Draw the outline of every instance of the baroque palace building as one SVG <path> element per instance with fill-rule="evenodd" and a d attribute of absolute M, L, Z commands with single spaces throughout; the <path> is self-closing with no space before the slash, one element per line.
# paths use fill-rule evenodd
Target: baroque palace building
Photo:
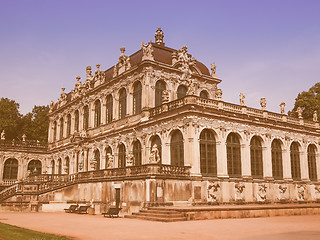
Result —
<path fill-rule="evenodd" d="M 261 109 L 256 109 L 246 106 L 244 94 L 240 94 L 240 104 L 227 103 L 222 100 L 222 91 L 217 85 L 222 81 L 217 77 L 215 64 L 211 64 L 211 71 L 203 64 L 189 54 L 186 45 L 177 50 L 165 46 L 163 39 L 164 34 L 160 28 L 155 33 L 155 42 L 142 43 L 141 49 L 129 56 L 125 54 L 125 47 L 120 48 L 121 52 L 118 63 L 105 71 L 101 70 L 98 63 L 93 74 L 90 65 L 86 69 L 86 78 L 83 84 L 78 76 L 73 90 L 66 94 L 63 87 L 59 100 L 50 104 L 48 145 L 30 144 L 26 141 L 19 143 L 0 141 L 0 180 L 3 189 L 0 193 L 0 202 L 27 202 L 36 203 L 44 210 L 64 202 L 93 202 L 98 210 L 105 206 L 121 206 L 124 211 L 131 212 L 147 205 L 175 204 L 244 203 L 311 202 L 320 201 L 320 159 L 319 155 L 320 131 L 316 112 L 312 122 L 302 119 L 302 110 L 298 109 L 299 119 L 286 115 L 284 102 L 280 106 L 281 113 L 273 113 L 266 109 L 266 99 L 261 99 Z"/>

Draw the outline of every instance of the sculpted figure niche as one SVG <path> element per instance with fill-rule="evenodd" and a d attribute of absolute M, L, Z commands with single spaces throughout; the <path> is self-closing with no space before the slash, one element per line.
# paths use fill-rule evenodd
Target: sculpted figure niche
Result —
<path fill-rule="evenodd" d="M 157 144 L 155 144 L 152 146 L 151 153 L 149 159 L 149 163 L 160 163 L 160 159 L 161 161 L 158 148 Z"/>
<path fill-rule="evenodd" d="M 114 157 L 115 156 L 111 155 L 111 153 L 107 153 L 107 168 L 109 169 L 110 168 L 114 168 Z"/>

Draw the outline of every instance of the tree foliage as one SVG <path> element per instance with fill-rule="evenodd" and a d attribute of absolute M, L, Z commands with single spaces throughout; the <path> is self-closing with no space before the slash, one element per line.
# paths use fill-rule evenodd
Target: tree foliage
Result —
<path fill-rule="evenodd" d="M 298 116 L 297 112 L 296 112 L 298 107 L 301 107 L 303 111 L 302 115 L 304 119 L 311 120 L 313 120 L 313 115 L 314 111 L 318 111 L 318 117 L 320 113 L 320 82 L 318 83 L 317 83 L 307 91 L 304 91 L 298 94 L 297 98 L 295 99 L 295 103 L 294 107 L 291 112 L 289 110 L 288 115 L 296 117 Z"/>
<path fill-rule="evenodd" d="M 38 140 L 42 142 L 46 142 L 48 134 L 48 116 L 49 106 L 34 106 L 31 112 L 23 116 L 19 111 L 19 104 L 14 101 L 7 98 L 0 98 L 0 132 L 5 131 L 5 138 L 8 140 L 16 139 L 21 140 L 24 133 L 28 140 Z"/>

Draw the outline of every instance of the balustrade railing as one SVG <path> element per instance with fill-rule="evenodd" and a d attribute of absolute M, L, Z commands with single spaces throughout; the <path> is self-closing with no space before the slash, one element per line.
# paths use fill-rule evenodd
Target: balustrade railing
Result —
<path fill-rule="evenodd" d="M 40 143 L 39 141 L 33 140 L 27 140 L 23 141 L 19 140 L 0 140 L 0 147 L 4 147 L 25 148 L 30 148 L 45 149 L 47 148 L 47 144 Z"/>

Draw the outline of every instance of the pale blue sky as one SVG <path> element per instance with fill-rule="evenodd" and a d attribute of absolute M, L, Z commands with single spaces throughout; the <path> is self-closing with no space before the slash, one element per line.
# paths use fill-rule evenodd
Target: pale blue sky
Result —
<path fill-rule="evenodd" d="M 137 1 L 59 0 L 0 0 L 0 97 L 6 97 L 18 101 L 22 114 L 31 111 L 33 105 L 48 105 L 51 99 L 56 101 L 61 92 L 61 87 L 65 87 L 68 93 L 74 86 L 77 74 L 84 78 L 86 66 L 100 64 L 102 69 L 107 69 L 116 63 L 120 53 L 119 47 L 125 46 L 129 55 L 140 49 L 141 41 L 154 41 L 154 31 L 161 26 L 165 35 L 164 40 L 167 46 L 177 49 L 186 44 L 190 53 L 209 68 L 213 60 L 217 64 L 217 74 L 222 80 L 223 100 L 239 104 L 239 92 L 245 93 L 247 106 L 260 108 L 259 104 L 261 96 L 267 98 L 267 110 L 279 112 L 279 104 L 283 101 L 287 103 L 286 111 L 292 109 L 295 98 L 300 91 L 307 90 L 320 80 L 320 1 L 304 0 L 299 1 L 291 0 L 250 0 L 198 1 L 178 0 Z"/>

